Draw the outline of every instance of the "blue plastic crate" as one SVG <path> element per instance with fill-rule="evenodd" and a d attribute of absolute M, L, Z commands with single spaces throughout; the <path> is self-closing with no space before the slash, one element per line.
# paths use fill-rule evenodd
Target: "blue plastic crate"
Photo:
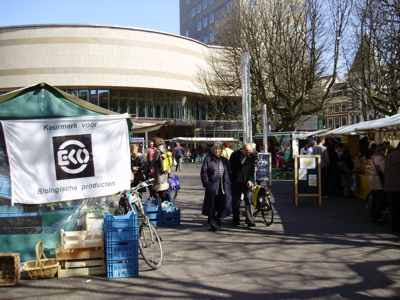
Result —
<path fill-rule="evenodd" d="M 6 199 L 11 199 L 11 181 L 10 176 L 8 176 L 0 175 L 0 197 L 2 197 Z"/>
<path fill-rule="evenodd" d="M 167 226 L 165 227 L 172 226 L 176 226 L 180 225 L 180 210 L 181 209 L 177 208 L 173 211 L 163 211 L 162 209 L 160 213 L 159 226 Z"/>
<path fill-rule="evenodd" d="M 106 261 L 106 270 L 107 278 L 110 279 L 120 278 L 133 277 L 138 277 L 139 273 L 139 268 L 138 259 L 132 259 L 128 260 Z"/>
<path fill-rule="evenodd" d="M 160 206 L 161 205 L 154 204 L 149 202 L 143 204 L 144 210 L 146 215 L 149 219 L 151 224 L 157 226 L 159 222 Z"/>
<path fill-rule="evenodd" d="M 107 261 L 116 260 L 138 259 L 138 241 L 136 240 L 134 241 L 122 242 L 118 244 L 111 244 L 105 245 L 105 257 Z"/>
<path fill-rule="evenodd" d="M 17 204 L 13 206 L 5 205 L 0 205 L 0 213 L 24 213 L 23 206 Z"/>
<path fill-rule="evenodd" d="M 27 217 L 35 217 L 39 216 L 39 214 L 35 212 L 0 212 L 0 218 L 10 218 Z"/>
<path fill-rule="evenodd" d="M 131 210 L 128 214 L 120 216 L 114 216 L 110 214 L 107 213 L 104 218 L 104 229 L 108 231 L 108 230 L 120 228 L 122 229 L 138 227 L 137 222 L 138 224 L 137 216 L 136 212 L 132 211 Z"/>
<path fill-rule="evenodd" d="M 103 228 L 104 234 L 104 240 L 106 244 L 106 245 L 117 244 L 123 242 L 134 241 L 138 239 L 138 227 L 122 228 L 109 228 L 105 227 Z"/>

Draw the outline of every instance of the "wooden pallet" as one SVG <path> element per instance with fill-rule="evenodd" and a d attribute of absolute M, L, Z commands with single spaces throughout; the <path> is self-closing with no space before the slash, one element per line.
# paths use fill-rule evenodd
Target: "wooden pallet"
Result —
<path fill-rule="evenodd" d="M 92 232 L 84 231 L 65 231 L 61 230 L 61 247 L 56 250 L 56 258 L 60 265 L 58 272 L 58 278 L 78 276 L 105 275 L 103 241 L 102 234 L 93 234 Z"/>

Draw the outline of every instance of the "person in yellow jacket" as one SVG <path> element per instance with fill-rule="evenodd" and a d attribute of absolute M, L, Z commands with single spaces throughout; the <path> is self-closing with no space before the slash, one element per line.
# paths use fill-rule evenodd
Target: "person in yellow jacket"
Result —
<path fill-rule="evenodd" d="M 162 161 L 162 167 L 163 171 L 169 175 L 170 174 L 171 174 L 174 163 L 173 155 L 171 151 L 169 146 L 168 146 L 166 151 L 161 155 Z"/>
<path fill-rule="evenodd" d="M 221 156 L 227 159 L 228 160 L 229 160 L 232 153 L 233 153 L 233 149 L 232 151 L 230 143 L 226 142 L 224 144 L 224 148 L 223 148 Z"/>

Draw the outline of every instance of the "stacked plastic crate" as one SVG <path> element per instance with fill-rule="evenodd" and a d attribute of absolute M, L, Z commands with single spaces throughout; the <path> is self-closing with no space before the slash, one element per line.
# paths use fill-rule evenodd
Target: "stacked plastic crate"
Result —
<path fill-rule="evenodd" d="M 107 279 L 130 277 L 137 277 L 139 272 L 138 251 L 138 218 L 136 212 L 130 212 L 126 215 L 122 216 L 114 216 L 110 214 L 106 214 L 104 218 L 104 240 L 105 260 Z"/>
<path fill-rule="evenodd" d="M 147 202 L 143 203 L 143 207 L 146 215 L 149 219 L 150 223 L 155 226 L 156 226 L 159 224 L 159 220 L 160 210 L 161 209 L 160 204 L 156 201 L 145 201 Z"/>

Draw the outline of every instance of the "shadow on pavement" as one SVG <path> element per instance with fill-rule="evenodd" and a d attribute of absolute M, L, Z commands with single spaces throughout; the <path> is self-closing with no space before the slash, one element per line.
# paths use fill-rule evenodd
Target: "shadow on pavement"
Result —
<path fill-rule="evenodd" d="M 102 277 L 80 278 L 70 278 L 62 280 L 24 281 L 17 287 L 5 290 L 0 299 L 126 299 L 292 299 L 398 299 L 400 276 L 400 258 L 399 237 L 390 234 L 388 228 L 376 226 L 367 222 L 364 203 L 349 199 L 334 199 L 325 201 L 322 208 L 315 207 L 312 200 L 301 201 L 298 209 L 293 206 L 290 182 L 274 182 L 274 187 L 276 220 L 269 228 L 260 223 L 253 229 L 231 226 L 229 217 L 223 224 L 223 230 L 216 233 L 207 231 L 206 218 L 200 214 L 203 193 L 198 176 L 198 168 L 192 170 L 184 168 L 182 174 L 182 190 L 176 201 L 182 212 L 180 227 L 160 228 L 165 253 L 165 265 L 160 269 L 151 273 L 141 261 L 140 277 L 109 281 Z"/>

